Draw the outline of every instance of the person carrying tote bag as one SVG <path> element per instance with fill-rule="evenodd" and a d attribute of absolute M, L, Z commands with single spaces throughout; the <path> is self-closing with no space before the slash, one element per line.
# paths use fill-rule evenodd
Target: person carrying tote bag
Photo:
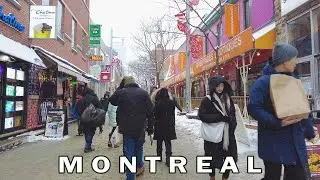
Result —
<path fill-rule="evenodd" d="M 202 122 L 200 128 L 201 136 L 204 140 L 204 146 L 205 156 L 211 156 L 213 161 L 210 161 L 210 168 L 214 171 L 208 175 L 210 175 L 210 180 L 215 180 L 215 169 L 221 169 L 223 164 L 224 159 L 228 156 L 232 156 L 237 163 L 238 158 L 236 141 L 234 133 L 237 125 L 234 104 L 231 98 L 232 93 L 232 89 L 230 85 L 223 77 L 218 75 L 214 77 L 209 78 L 209 86 L 210 94 L 203 99 L 199 108 L 198 116 Z M 223 174 L 222 179 L 225 180 L 229 178 L 230 171 L 227 171 Z"/>

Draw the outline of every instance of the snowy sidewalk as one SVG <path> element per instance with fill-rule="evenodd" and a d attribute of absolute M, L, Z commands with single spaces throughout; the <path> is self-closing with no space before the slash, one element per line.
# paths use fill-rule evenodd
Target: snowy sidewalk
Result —
<path fill-rule="evenodd" d="M 50 179 L 66 180 L 83 179 L 93 179 L 124 180 L 124 175 L 119 173 L 119 158 L 122 154 L 122 148 L 107 148 L 107 137 L 109 132 L 105 126 L 104 133 L 95 135 L 93 144 L 97 151 L 87 154 L 83 153 L 84 139 L 83 137 L 76 136 L 77 130 L 76 124 L 69 125 L 69 134 L 68 138 L 61 140 L 56 140 L 45 138 L 42 136 L 37 137 L 33 136 L 29 136 L 29 141 L 34 142 L 23 144 L 22 146 L 0 154 L 0 173 L 2 179 L 14 180 L 29 179 L 37 180 Z M 204 155 L 203 146 L 203 141 L 200 137 L 199 129 L 200 127 L 200 120 L 187 119 L 185 116 L 177 116 L 176 123 L 176 130 L 178 139 L 172 142 L 174 156 L 183 156 L 189 159 L 186 166 L 188 174 L 175 173 L 177 174 L 169 174 L 168 166 L 167 168 L 164 163 L 158 163 L 157 168 L 157 174 L 149 174 L 149 163 L 145 161 L 146 172 L 136 180 L 209 180 L 208 174 L 197 174 L 196 171 L 197 168 L 196 157 Z M 256 157 L 255 167 L 264 168 L 261 162 L 256 155 L 256 147 L 249 148 L 244 145 L 238 144 L 239 157 L 238 166 L 241 174 L 230 174 L 230 180 L 254 180 L 261 179 L 262 175 L 247 174 L 246 165 L 248 155 Z M 58 156 L 67 154 L 70 158 L 76 155 L 83 156 L 83 174 L 58 174 Z M 108 156 L 111 162 L 111 168 L 106 174 L 100 174 L 94 173 L 91 167 L 91 163 L 94 157 L 100 155 Z M 146 138 L 146 143 L 144 146 L 144 156 L 156 155 L 156 148 L 155 141 L 152 147 L 148 138 Z M 220 175 L 215 179 L 220 180 Z M 252 131 L 251 137 L 255 136 Z M 255 141 L 253 137 L 253 142 Z"/>

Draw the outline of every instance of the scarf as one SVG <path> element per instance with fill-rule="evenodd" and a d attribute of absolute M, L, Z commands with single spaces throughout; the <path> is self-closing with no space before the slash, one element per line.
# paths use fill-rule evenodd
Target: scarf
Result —
<path fill-rule="evenodd" d="M 223 94 L 220 99 L 216 93 L 213 94 L 214 98 L 219 104 L 221 108 L 221 109 L 215 104 L 214 104 L 218 111 L 224 116 L 228 116 L 228 114 L 226 110 L 226 106 L 228 108 L 228 112 L 230 112 L 230 97 L 228 95 L 224 94 Z M 223 149 L 227 151 L 228 151 L 229 141 L 229 124 L 227 123 L 226 122 L 224 127 L 223 134 Z M 224 100 L 221 99 L 226 99 L 226 103 Z"/>

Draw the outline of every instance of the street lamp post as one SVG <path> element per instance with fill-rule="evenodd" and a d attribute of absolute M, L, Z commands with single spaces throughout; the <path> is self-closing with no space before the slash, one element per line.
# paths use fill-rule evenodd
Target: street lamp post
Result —
<path fill-rule="evenodd" d="M 191 70 L 190 53 L 189 39 L 190 37 L 190 27 L 189 23 L 186 23 L 186 31 L 187 29 L 186 36 L 186 65 L 187 63 L 186 72 L 186 111 L 188 114 L 191 110 Z M 189 1 L 186 1 L 186 16 L 187 22 L 190 21 L 190 6 Z"/>

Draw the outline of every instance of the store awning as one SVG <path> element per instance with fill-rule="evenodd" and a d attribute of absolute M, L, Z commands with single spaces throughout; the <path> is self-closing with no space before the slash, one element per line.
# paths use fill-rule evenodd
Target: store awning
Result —
<path fill-rule="evenodd" d="M 92 80 L 96 82 L 100 82 L 100 80 L 96 77 L 92 75 L 88 74 L 84 74 L 85 77 L 86 75 L 86 77 L 91 79 Z"/>
<path fill-rule="evenodd" d="M 39 66 L 43 68 L 47 68 L 41 59 L 35 52 L 34 50 L 28 47 L 10 39 L 0 34 L 0 51 L 4 53 L 14 57 L 28 62 Z"/>
<path fill-rule="evenodd" d="M 276 35 L 275 26 L 276 28 L 275 22 L 272 23 L 254 33 L 253 36 L 255 40 L 255 49 L 273 49 L 274 45 L 274 44 L 276 41 Z"/>
<path fill-rule="evenodd" d="M 47 57 L 57 65 L 59 73 L 60 72 L 62 72 L 68 74 L 77 78 L 77 81 L 79 81 L 87 83 L 90 81 L 83 76 L 81 75 L 83 74 L 71 66 L 63 62 L 57 58 L 52 55 L 47 53 L 47 52 L 42 50 L 42 47 L 41 49 L 37 47 L 36 50 L 40 51 L 41 53 Z"/>

